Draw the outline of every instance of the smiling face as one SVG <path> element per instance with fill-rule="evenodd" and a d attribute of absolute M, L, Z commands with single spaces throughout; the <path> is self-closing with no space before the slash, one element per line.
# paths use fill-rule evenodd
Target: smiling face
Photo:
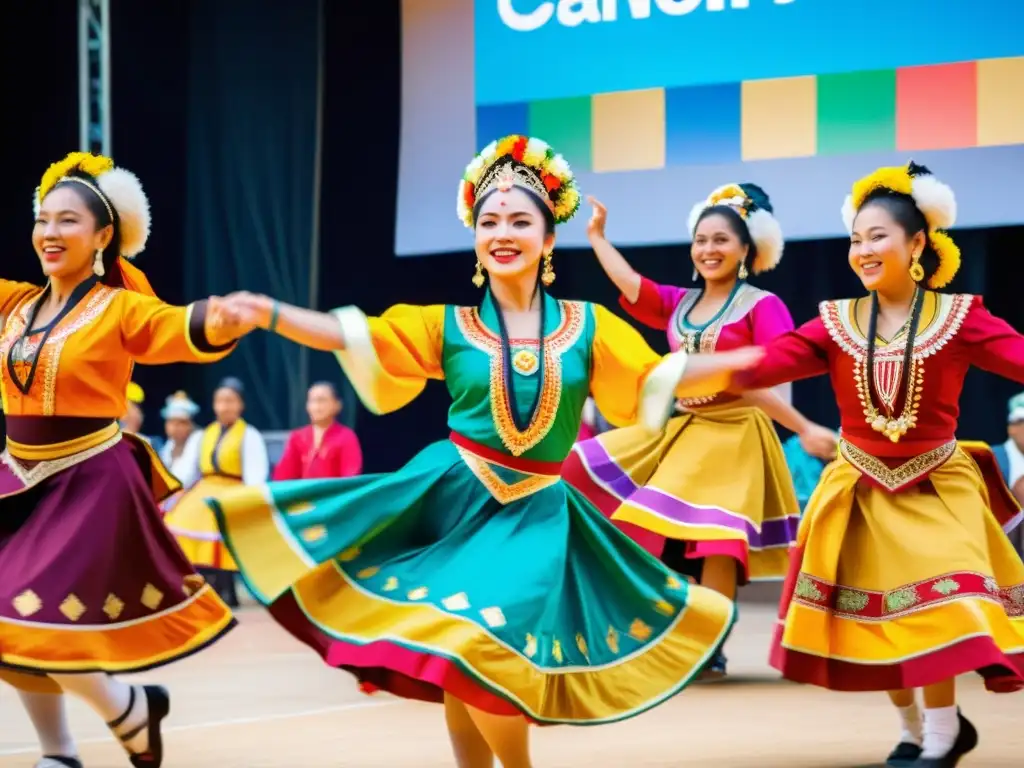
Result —
<path fill-rule="evenodd" d="M 913 281 L 909 272 L 914 255 L 920 255 L 925 245 L 925 236 L 923 230 L 909 235 L 886 206 L 877 202 L 868 202 L 859 211 L 854 221 L 848 260 L 850 265 L 868 291 L 896 292 L 907 288 Z"/>
<path fill-rule="evenodd" d="M 66 183 L 52 190 L 42 202 L 33 230 L 33 244 L 45 275 L 70 280 L 87 277 L 91 273 L 95 253 L 106 248 L 113 234 L 113 227 L 109 225 L 98 227 L 96 218 L 84 201 L 82 195 L 91 193 L 87 188 L 77 189 L 75 183 Z"/>
<path fill-rule="evenodd" d="M 507 191 L 497 190 L 489 194 L 480 206 L 475 227 L 475 253 L 492 280 L 515 279 L 538 273 L 538 264 L 544 253 L 550 252 L 554 248 L 555 237 L 553 233 L 548 233 L 547 221 L 536 200 L 519 188 L 513 187 Z"/>
<path fill-rule="evenodd" d="M 691 249 L 691 256 L 695 267 L 706 282 L 715 282 L 730 281 L 735 279 L 741 263 L 746 259 L 749 252 L 749 246 L 744 244 L 736 230 L 734 222 L 721 213 L 710 213 L 701 219 L 696 228 Z"/>

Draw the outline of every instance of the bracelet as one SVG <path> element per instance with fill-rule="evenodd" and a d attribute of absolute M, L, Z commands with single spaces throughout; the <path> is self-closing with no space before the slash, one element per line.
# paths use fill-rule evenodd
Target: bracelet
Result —
<path fill-rule="evenodd" d="M 270 332 L 275 332 L 278 323 L 280 311 L 280 305 L 278 301 L 274 299 L 272 306 L 270 320 L 267 329 Z"/>

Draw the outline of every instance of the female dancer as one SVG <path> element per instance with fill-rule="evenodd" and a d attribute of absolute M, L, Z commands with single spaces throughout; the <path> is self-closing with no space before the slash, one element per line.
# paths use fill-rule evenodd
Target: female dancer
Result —
<path fill-rule="evenodd" d="M 245 408 L 245 390 L 241 381 L 232 376 L 221 381 L 213 396 L 213 408 L 216 420 L 204 430 L 196 452 L 184 458 L 182 462 L 192 464 L 200 477 L 199 481 L 184 492 L 172 506 L 165 506 L 165 523 L 190 561 L 231 607 L 239 606 L 235 583 L 237 567 L 223 544 L 213 515 L 205 502 L 206 497 L 216 497 L 225 490 L 241 485 L 261 485 L 269 479 L 270 465 L 266 444 L 260 432 L 241 418 Z"/>
<path fill-rule="evenodd" d="M 143 274 L 124 259 L 142 251 L 149 232 L 149 206 L 137 177 L 102 157 L 74 152 L 48 169 L 37 191 L 33 243 L 48 281 L 45 288 L 0 280 L 0 314 L 7 317 L 0 340 L 0 377 L 7 428 L 7 448 L 0 457 L 0 666 L 6 680 L 31 693 L 71 692 L 85 699 L 107 722 L 137 766 L 158 767 L 162 760 L 161 722 L 169 710 L 169 694 L 158 686 L 128 686 L 109 673 L 140 671 L 169 663 L 214 642 L 234 625 L 230 610 L 193 570 L 161 523 L 156 503 L 177 485 L 146 442 L 118 428 L 134 363 L 206 362 L 221 359 L 232 349 L 240 330 L 221 323 L 215 299 L 177 308 L 155 299 Z M 35 721 L 59 729 L 62 706 L 56 696 L 28 701 Z M 51 754 L 47 759 L 60 765 L 79 766 L 75 755 Z"/>
<path fill-rule="evenodd" d="M 320 653 L 328 664 L 353 672 L 367 690 L 383 689 L 404 697 L 443 703 L 457 761 L 464 768 L 492 765 L 492 753 L 508 768 L 529 768 L 528 722 L 583 725 L 616 721 L 641 713 L 683 689 L 724 636 L 733 619 L 733 603 L 711 590 L 688 586 L 621 533 L 559 477 L 560 468 L 579 431 L 582 406 L 590 391 L 605 415 L 625 424 L 640 418 L 658 425 L 669 408 L 682 367 L 706 386 L 693 385 L 681 395 L 699 395 L 727 382 L 726 374 L 707 380 L 715 372 L 752 363 L 749 350 L 714 360 L 655 355 L 632 328 L 598 305 L 553 299 L 544 288 L 552 282 L 555 226 L 573 216 L 580 202 L 573 177 L 564 159 L 539 140 L 513 135 L 487 146 L 468 167 L 458 194 L 459 217 L 476 233 L 476 286 L 490 285 L 478 307 L 399 305 L 372 319 L 351 306 L 329 315 L 279 304 L 265 297 L 228 297 L 250 321 L 311 347 L 334 351 L 365 405 L 376 413 L 391 412 L 417 397 L 429 379 L 444 379 L 452 396 L 449 439 L 429 446 L 398 472 L 342 479 L 298 481 L 232 491 L 213 504 L 225 539 L 251 591 L 283 626 Z"/>
<path fill-rule="evenodd" d="M 787 549 L 794 540 L 800 509 L 772 418 L 797 434 L 807 450 L 830 460 L 836 455 L 836 434 L 809 421 L 776 392 L 762 391 L 740 397 L 726 393 L 679 401 L 681 414 L 672 419 L 663 433 L 652 435 L 639 425 L 615 430 L 575 446 L 562 475 L 639 542 L 678 571 L 689 572 L 695 564 L 703 584 L 734 600 L 738 584 L 785 577 Z M 603 268 L 622 293 L 620 304 L 637 320 L 668 333 L 670 348 L 706 352 L 765 343 L 794 328 L 789 312 L 777 296 L 746 283 L 747 276 L 773 269 L 781 259 L 784 241 L 767 195 L 754 184 L 731 184 L 719 188 L 693 208 L 689 218 L 695 278 L 703 277 L 704 289 L 687 289 L 661 285 L 639 275 L 605 237 L 606 209 L 594 199 L 589 238 Z M 719 650 L 704 677 L 720 677 L 726 673 L 726 659 Z M 666 548 L 664 536 L 674 540 Z"/>
<path fill-rule="evenodd" d="M 958 402 L 966 372 L 971 365 L 1024 383 L 1024 337 L 985 309 L 980 297 L 935 293 L 954 277 L 961 254 L 944 230 L 955 223 L 955 201 L 952 191 L 921 166 L 906 167 L 883 168 L 857 182 L 842 212 L 851 234 L 849 261 L 871 298 L 822 302 L 819 317 L 769 344 L 765 360 L 754 370 L 733 377 L 734 387 L 764 387 L 829 373 L 841 412 L 840 457 L 826 469 L 803 517 L 782 601 L 780 625 L 773 643 L 772 664 L 791 680 L 843 691 L 888 691 L 901 716 L 903 734 L 888 763 L 923 768 L 951 768 L 978 743 L 977 731 L 956 707 L 955 677 L 976 670 L 993 692 L 1016 691 L 1024 685 L 1024 568 L 1001 527 L 1013 513 L 992 503 L 1003 491 L 988 487 L 976 461 L 956 441 Z M 923 688 L 923 727 L 913 689 Z"/>

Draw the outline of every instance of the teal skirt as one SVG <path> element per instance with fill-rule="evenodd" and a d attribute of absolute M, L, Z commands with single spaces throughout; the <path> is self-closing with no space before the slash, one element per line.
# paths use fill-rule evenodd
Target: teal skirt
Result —
<path fill-rule="evenodd" d="M 682 690 L 703 668 L 735 622 L 735 605 L 720 594 L 685 582 L 624 535 L 558 475 L 558 465 L 538 473 L 538 463 L 501 456 L 445 441 L 430 445 L 398 472 L 341 479 L 292 481 L 234 490 L 208 501 L 247 587 L 282 626 L 321 655 L 328 665 L 354 673 L 365 691 L 384 690 L 403 697 L 440 703 L 446 693 L 488 713 L 523 716 L 542 724 L 594 724 L 612 722 L 640 714 Z"/>

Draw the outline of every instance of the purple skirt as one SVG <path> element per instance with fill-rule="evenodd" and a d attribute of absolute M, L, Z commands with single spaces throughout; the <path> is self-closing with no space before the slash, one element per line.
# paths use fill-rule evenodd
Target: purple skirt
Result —
<path fill-rule="evenodd" d="M 0 462 L 0 665 L 7 680 L 17 685 L 22 676 L 10 674 L 13 670 L 36 675 L 54 672 L 138 672 L 167 664 L 197 651 L 219 639 L 236 624 L 230 610 L 194 570 L 162 522 L 157 499 L 168 491 L 166 471 L 146 443 L 126 434 L 119 442 L 98 454 L 34 482 L 31 471 L 17 471 Z"/>

